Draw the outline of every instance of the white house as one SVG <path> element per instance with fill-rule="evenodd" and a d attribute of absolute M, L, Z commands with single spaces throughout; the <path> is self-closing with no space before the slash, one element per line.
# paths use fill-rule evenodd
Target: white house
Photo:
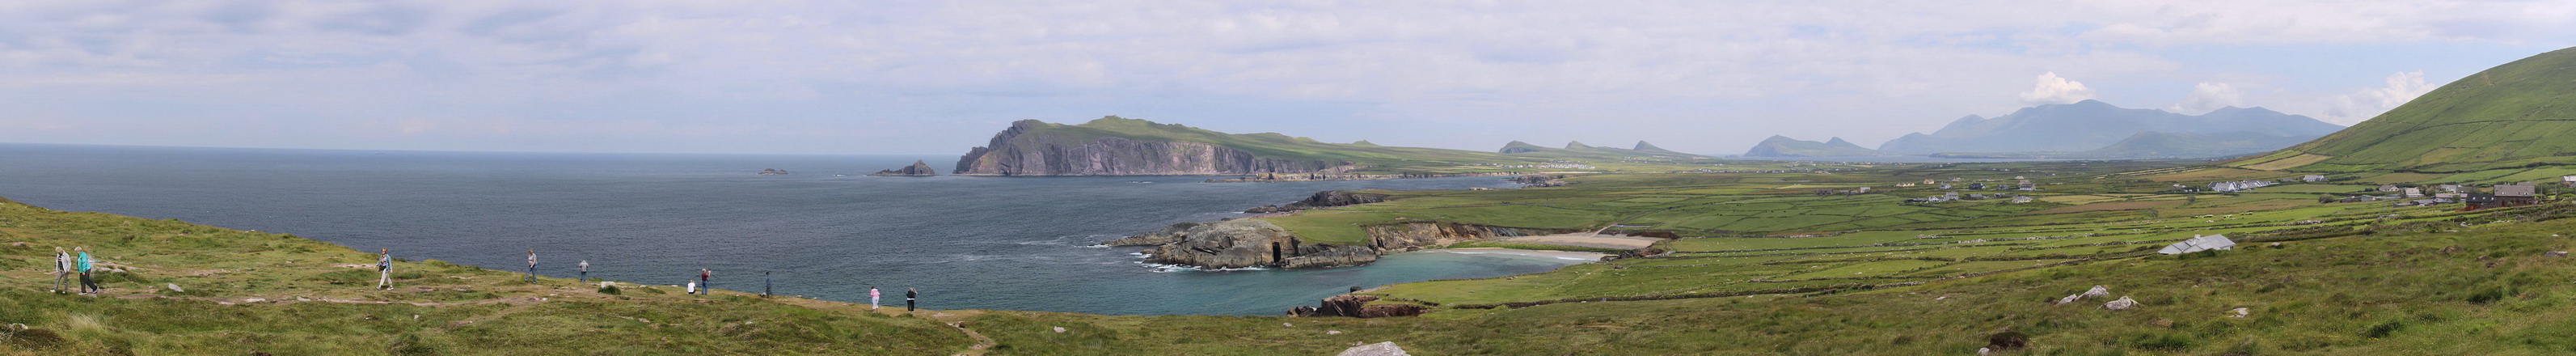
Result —
<path fill-rule="evenodd" d="M 2326 180 L 2326 177 L 2323 175 L 2306 175 L 2302 177 L 2302 181 L 2309 182 L 2321 182 Z"/>
<path fill-rule="evenodd" d="M 2172 244 L 2160 250 L 2159 253 L 2169 255 L 2196 252 L 2207 250 L 2231 250 L 2236 243 L 2222 234 L 2220 235 L 2197 236 L 2193 238 Z"/>

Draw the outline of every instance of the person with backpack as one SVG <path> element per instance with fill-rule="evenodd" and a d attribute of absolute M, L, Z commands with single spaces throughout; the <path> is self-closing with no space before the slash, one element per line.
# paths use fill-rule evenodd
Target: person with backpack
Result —
<path fill-rule="evenodd" d="M 380 273 L 379 284 L 379 290 L 389 290 L 391 281 L 390 276 L 390 268 L 392 261 L 390 255 L 389 248 L 380 248 L 380 254 L 377 266 Z"/>
<path fill-rule="evenodd" d="M 79 280 L 82 286 L 82 294 L 96 294 L 104 291 L 97 285 L 93 274 L 94 266 L 92 254 L 84 247 L 76 247 L 74 251 L 78 251 L 76 268 L 79 274 Z"/>

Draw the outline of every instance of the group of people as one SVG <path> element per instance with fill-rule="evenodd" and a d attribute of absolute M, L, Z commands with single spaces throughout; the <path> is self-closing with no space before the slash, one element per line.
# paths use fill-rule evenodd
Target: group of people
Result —
<path fill-rule="evenodd" d="M 73 275 L 77 273 L 79 288 L 79 294 L 96 294 L 104 290 L 96 282 L 92 274 L 95 266 L 91 252 L 84 247 L 74 247 L 69 253 L 60 247 L 56 247 L 56 270 L 57 280 L 51 292 L 62 293 Z"/>
<path fill-rule="evenodd" d="M 100 290 L 91 274 L 93 267 L 92 258 L 86 247 L 74 247 L 77 257 L 57 247 L 57 280 L 54 292 L 60 292 L 70 276 L 77 271 L 82 294 L 92 294 Z M 376 268 L 379 272 L 378 290 L 388 290 L 392 287 L 391 269 L 394 261 L 389 248 L 380 248 Z M 712 270 L 702 268 L 696 281 L 688 282 L 686 292 L 691 294 L 706 295 L 711 294 Z M 526 278 L 529 283 L 538 283 L 536 272 L 538 263 L 534 249 L 529 249 L 527 255 L 528 268 Z M 908 288 L 905 294 L 906 312 L 917 311 L 918 290 Z M 872 309 L 882 308 L 881 293 L 875 286 L 870 286 L 868 292 Z M 579 280 L 585 284 L 589 281 L 587 274 L 590 264 L 586 259 L 578 262 Z M 764 297 L 770 296 L 774 290 L 774 280 L 770 278 L 769 273 L 764 272 Z"/>

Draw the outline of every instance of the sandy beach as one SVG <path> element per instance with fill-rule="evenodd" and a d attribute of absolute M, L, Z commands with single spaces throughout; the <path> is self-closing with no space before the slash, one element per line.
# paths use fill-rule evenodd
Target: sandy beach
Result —
<path fill-rule="evenodd" d="M 1596 261 L 1612 255 L 1607 254 L 1587 252 L 1547 250 L 1535 250 L 1483 247 L 1474 248 L 1454 248 L 1425 250 L 1420 252 L 1435 253 L 1483 254 L 1495 254 L 1540 257 L 1548 257 L 1571 260 Z"/>
<path fill-rule="evenodd" d="M 1584 234 L 1559 234 L 1555 235 L 1531 236 L 1517 237 L 1499 240 L 1503 242 L 1542 244 L 1587 247 L 1627 249 L 1636 249 L 1648 247 L 1655 242 L 1664 240 L 1658 238 L 1606 235 Z"/>

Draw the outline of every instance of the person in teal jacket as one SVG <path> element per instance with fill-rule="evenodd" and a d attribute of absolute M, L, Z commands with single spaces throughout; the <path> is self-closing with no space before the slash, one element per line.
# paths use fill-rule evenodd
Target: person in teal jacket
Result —
<path fill-rule="evenodd" d="M 90 252 L 84 247 L 76 247 L 75 250 L 78 251 L 76 266 L 83 289 L 83 294 L 95 294 L 103 291 L 103 289 L 97 285 L 93 276 L 93 258 Z"/>

